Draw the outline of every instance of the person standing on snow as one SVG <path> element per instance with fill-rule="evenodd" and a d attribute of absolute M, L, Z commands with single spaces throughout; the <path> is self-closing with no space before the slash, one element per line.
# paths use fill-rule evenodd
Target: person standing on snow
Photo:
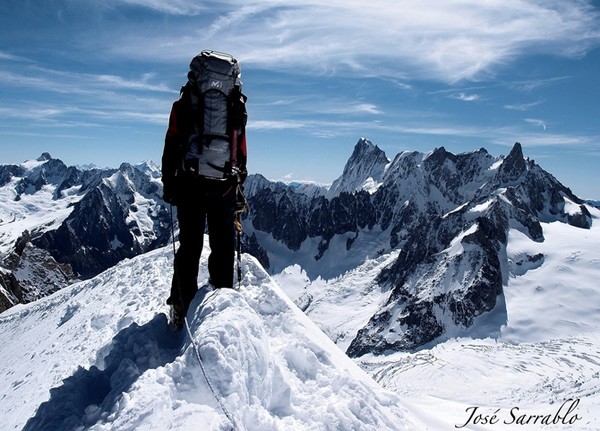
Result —
<path fill-rule="evenodd" d="M 197 280 L 205 230 L 207 222 L 211 253 L 208 260 L 209 283 L 217 288 L 232 288 L 235 251 L 235 214 L 246 205 L 242 192 L 242 185 L 247 175 L 246 164 L 247 158 L 245 129 L 247 118 L 245 103 L 248 98 L 241 92 L 240 69 L 238 61 L 230 55 L 213 51 L 203 51 L 191 61 L 188 81 L 182 88 L 180 97 L 172 106 L 162 159 L 163 201 L 177 207 L 180 244 L 175 256 L 173 276 L 170 295 L 166 302 L 171 305 L 171 321 L 181 328 L 190 303 L 198 290 Z"/>

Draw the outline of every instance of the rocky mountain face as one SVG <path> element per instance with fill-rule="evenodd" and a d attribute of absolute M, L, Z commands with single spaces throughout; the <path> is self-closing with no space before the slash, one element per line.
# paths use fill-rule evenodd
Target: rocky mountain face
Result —
<path fill-rule="evenodd" d="M 166 207 L 162 201 L 162 187 L 158 181 L 139 169 L 128 164 L 123 164 L 118 170 L 102 178 L 74 207 L 71 213 L 58 229 L 44 233 L 34 241 L 37 246 L 47 250 L 61 261 L 69 263 L 79 275 L 85 278 L 95 275 L 123 260 L 154 249 L 167 243 L 169 239 L 169 225 L 170 221 Z"/>
<path fill-rule="evenodd" d="M 391 350 L 412 350 L 445 336 L 467 330 L 490 311 L 495 310 L 505 317 L 503 289 L 507 275 L 506 245 L 509 228 L 517 228 L 536 241 L 544 241 L 540 221 L 559 221 L 585 229 L 591 226 L 591 215 L 582 201 L 534 162 L 523 156 L 521 145 L 517 143 L 506 157 L 493 157 L 484 149 L 469 153 L 453 154 L 440 147 L 429 153 L 407 152 L 399 154 L 390 162 L 382 151 L 367 140 L 360 139 L 341 176 L 328 191 L 310 195 L 280 183 L 271 183 L 260 177 L 250 178 L 250 211 L 243 224 L 254 240 L 254 249 L 263 250 L 263 264 L 270 265 L 273 272 L 280 271 L 285 264 L 300 263 L 310 277 L 334 277 L 358 262 L 396 249 L 400 250 L 397 259 L 377 276 L 376 280 L 381 289 L 389 291 L 388 300 L 359 332 L 348 348 L 348 355 L 359 356 L 367 352 L 381 353 Z M 278 263 L 283 253 L 286 263 Z"/>
<path fill-rule="evenodd" d="M 38 248 L 31 243 L 31 237 L 27 229 L 16 243 L 14 249 L 4 260 L 5 267 L 2 271 L 0 284 L 4 287 L 5 294 L 0 296 L 0 307 L 7 308 L 16 303 L 29 303 L 46 296 L 67 286 L 75 278 L 70 264 L 59 264 L 46 250 Z"/>
<path fill-rule="evenodd" d="M 89 278 L 123 260 L 166 244 L 169 239 L 170 220 L 167 207 L 162 200 L 162 187 L 159 168 L 147 163 L 135 166 L 124 163 L 117 169 L 82 169 L 70 167 L 46 153 L 36 160 L 17 165 L 0 165 L 0 193 L 5 201 L 0 209 L 0 251 L 3 263 L 0 292 L 0 311 L 18 302 L 29 302 L 65 286 L 74 278 Z"/>

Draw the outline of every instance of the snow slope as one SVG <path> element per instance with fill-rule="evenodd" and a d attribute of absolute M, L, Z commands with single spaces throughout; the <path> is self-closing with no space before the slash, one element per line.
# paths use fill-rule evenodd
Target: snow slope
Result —
<path fill-rule="evenodd" d="M 207 286 L 198 294 L 188 316 L 193 337 L 212 385 L 226 410 L 221 409 L 204 377 L 191 340 L 183 331 L 168 330 L 164 303 L 170 282 L 172 249 L 167 247 L 125 261 L 92 279 L 75 284 L 35 303 L 16 306 L 0 315 L 0 379 L 0 420 L 3 430 L 64 430 L 73 429 L 106 430 L 232 430 L 228 414 L 239 430 L 427 430 L 427 424 L 413 418 L 394 394 L 384 390 L 341 351 L 292 303 L 252 257 L 243 256 L 244 279 L 239 290 L 210 290 Z M 201 264 L 200 282 L 206 282 L 206 249 Z"/>
<path fill-rule="evenodd" d="M 475 414 L 499 417 L 499 423 L 487 424 L 470 422 L 464 429 L 483 430 L 545 429 L 600 430 L 600 284 L 600 257 L 600 211 L 592 209 L 593 225 L 588 231 L 559 222 L 542 223 L 544 242 L 536 242 L 516 229 L 510 229 L 507 250 L 508 264 L 503 303 L 499 304 L 506 320 L 500 331 L 457 334 L 452 338 L 411 353 L 395 353 L 381 356 L 365 355 L 357 359 L 361 367 L 386 388 L 398 394 L 414 415 L 428 421 L 431 429 L 450 430 L 467 422 L 472 412 L 468 407 L 477 407 Z M 310 281 L 296 268 L 290 268 L 275 278 L 298 304 L 306 304 L 306 297 L 312 298 L 305 310 L 310 318 L 344 349 L 361 325 L 361 308 L 352 304 L 365 303 L 363 295 L 374 287 L 360 280 L 372 280 L 368 272 L 387 261 L 382 257 L 336 279 Z M 578 402 L 570 417 L 574 423 L 541 424 L 542 418 L 550 415 L 552 421 L 565 402 Z M 386 292 L 374 291 L 368 296 L 377 303 L 383 303 Z M 497 310 L 492 310 L 480 319 L 494 319 Z M 562 414 L 568 410 L 569 404 L 562 408 Z M 326 312 L 334 304 L 333 313 Z M 474 327 L 485 328 L 478 322 Z M 532 417 L 539 416 L 538 423 Z"/>
<path fill-rule="evenodd" d="M 20 235 L 27 229 L 31 232 L 51 230 L 56 229 L 69 215 L 72 211 L 75 203 L 82 199 L 77 193 L 79 187 L 74 187 L 63 192 L 63 199 L 53 199 L 57 185 L 49 184 L 44 186 L 35 193 L 24 193 L 19 200 L 15 201 L 16 194 L 15 189 L 21 178 L 13 178 L 7 186 L 0 188 L 0 226 L 0 256 L 9 253 Z"/>

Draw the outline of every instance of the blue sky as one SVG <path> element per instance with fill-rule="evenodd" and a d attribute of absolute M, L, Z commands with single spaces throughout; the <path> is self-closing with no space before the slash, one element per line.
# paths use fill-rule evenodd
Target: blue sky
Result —
<path fill-rule="evenodd" d="M 35 158 L 46 150 L 69 165 L 91 163 L 106 167 L 149 160 L 159 162 L 170 108 L 184 82 L 190 59 L 204 48 L 229 52 L 240 59 L 249 113 L 249 169 L 272 179 L 312 180 L 328 184 L 339 176 L 359 137 L 367 137 L 391 157 L 406 149 L 426 152 L 440 146 L 457 153 L 486 148 L 493 156 L 506 155 L 517 140 L 522 143 L 525 155 L 533 159 L 581 197 L 600 199 L 600 2 L 579 0 L 446 0 L 424 2 L 417 0 L 332 0 L 328 1 L 270 0 L 224 1 L 154 0 L 3 0 L 0 6 L 0 163 L 16 163 Z"/>

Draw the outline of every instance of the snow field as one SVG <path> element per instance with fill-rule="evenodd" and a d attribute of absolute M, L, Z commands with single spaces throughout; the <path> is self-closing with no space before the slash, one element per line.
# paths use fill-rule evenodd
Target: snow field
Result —
<path fill-rule="evenodd" d="M 56 200 L 51 199 L 56 189 L 56 185 L 45 185 L 38 191 L 34 193 L 26 191 L 22 193 L 19 200 L 15 201 L 16 194 L 15 189 L 17 184 L 21 178 L 16 177 L 6 186 L 0 188 L 0 199 L 2 203 L 0 210 L 0 256 L 9 253 L 20 235 L 26 230 L 32 231 L 43 230 L 43 231 L 57 229 L 73 210 L 73 204 L 80 200 L 81 196 L 77 196 L 78 187 L 62 191 L 64 198 Z"/>
<path fill-rule="evenodd" d="M 593 225 L 590 230 L 583 230 L 560 222 L 546 223 L 542 224 L 546 241 L 539 243 L 534 242 L 517 230 L 510 230 L 508 250 L 509 262 L 526 261 L 518 271 L 513 271 L 505 288 L 508 312 L 508 325 L 503 329 L 502 340 L 510 342 L 523 342 L 540 341 L 569 336 L 577 337 L 582 334 L 597 333 L 600 328 L 600 257 L 597 252 L 600 248 L 600 211 L 595 209 Z M 533 263 L 527 261 L 526 257 L 538 255 L 544 256 Z"/>
<path fill-rule="evenodd" d="M 346 350 L 358 331 L 368 322 L 369 318 L 383 306 L 389 296 L 390 292 L 379 287 L 374 280 L 378 273 L 386 266 L 392 264 L 400 252 L 396 251 L 369 260 L 341 276 L 328 280 L 318 279 L 310 281 L 303 270 L 297 265 L 290 267 L 273 277 L 289 298 L 301 306 L 309 317 L 342 351 Z"/>

